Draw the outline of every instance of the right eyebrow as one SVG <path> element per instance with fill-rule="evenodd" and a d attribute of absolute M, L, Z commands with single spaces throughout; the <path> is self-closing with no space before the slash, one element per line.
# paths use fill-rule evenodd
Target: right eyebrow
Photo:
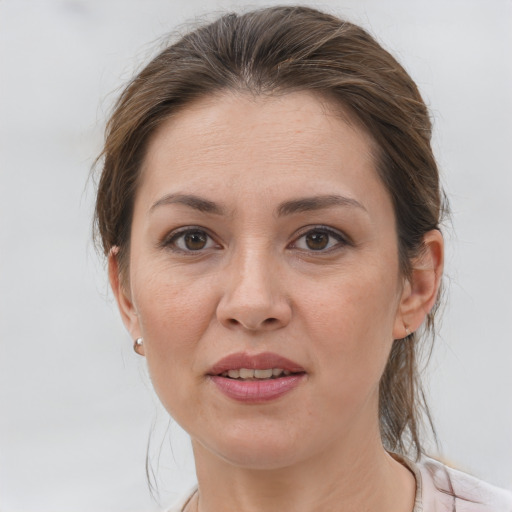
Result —
<path fill-rule="evenodd" d="M 219 204 L 195 195 L 187 194 L 172 193 L 164 196 L 155 202 L 150 208 L 148 213 L 152 213 L 157 208 L 161 206 L 173 204 L 181 204 L 204 213 L 208 213 L 218 215 L 225 215 L 225 210 Z"/>

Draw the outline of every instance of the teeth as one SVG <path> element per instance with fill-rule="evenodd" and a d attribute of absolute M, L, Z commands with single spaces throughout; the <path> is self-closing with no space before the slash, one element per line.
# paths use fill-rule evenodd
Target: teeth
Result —
<path fill-rule="evenodd" d="M 255 370 L 254 371 L 254 375 L 256 378 L 265 379 L 272 377 L 273 373 L 273 371 L 272 369 L 268 369 L 264 370 L 257 369 Z"/>
<path fill-rule="evenodd" d="M 289 376 L 292 372 L 278 368 L 264 369 L 251 369 L 241 368 L 239 369 L 233 369 L 223 372 L 222 375 L 224 377 L 228 377 L 234 379 L 254 380 L 255 379 L 269 379 L 273 377 L 278 377 L 282 375 Z"/>
<path fill-rule="evenodd" d="M 240 378 L 245 379 L 254 378 L 254 370 L 252 369 L 248 369 L 242 368 L 239 370 Z"/>

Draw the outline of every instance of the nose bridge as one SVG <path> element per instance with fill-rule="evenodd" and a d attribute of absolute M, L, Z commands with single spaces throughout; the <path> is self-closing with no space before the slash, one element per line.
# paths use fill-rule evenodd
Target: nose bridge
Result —
<path fill-rule="evenodd" d="M 253 330 L 274 328 L 285 325 L 289 321 L 290 311 L 279 276 L 279 263 L 269 243 L 264 237 L 242 240 L 234 250 L 227 269 L 228 274 L 224 287 L 224 292 L 218 308 L 218 314 L 220 321 L 230 326 L 237 325 Z"/>
<path fill-rule="evenodd" d="M 233 268 L 234 272 L 231 276 L 231 294 L 239 300 L 250 304 L 263 306 L 272 301 L 273 293 L 271 289 L 272 282 L 271 277 L 275 270 L 276 263 L 268 243 L 263 239 L 252 239 L 241 243 L 239 248 L 235 252 L 233 256 L 234 264 Z"/>

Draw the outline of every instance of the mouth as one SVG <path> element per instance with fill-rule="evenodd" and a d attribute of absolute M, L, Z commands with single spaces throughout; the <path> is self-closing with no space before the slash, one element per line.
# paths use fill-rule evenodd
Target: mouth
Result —
<path fill-rule="evenodd" d="M 266 352 L 252 355 L 245 352 L 240 352 L 229 355 L 223 358 L 213 365 L 207 373 L 211 376 L 220 376 L 231 379 L 246 380 L 275 379 L 288 376 L 292 374 L 306 373 L 304 368 L 297 363 L 289 359 L 274 353 Z"/>
<path fill-rule="evenodd" d="M 255 355 L 250 355 L 246 353 L 237 353 L 223 358 L 212 367 L 208 374 L 218 390 L 228 397 L 237 401 L 247 403 L 261 403 L 270 401 L 278 398 L 298 387 L 307 375 L 305 369 L 293 361 L 273 353 L 263 353 Z"/>
<path fill-rule="evenodd" d="M 284 377 L 292 375 L 291 371 L 280 368 L 256 369 L 241 368 L 239 369 L 231 369 L 220 374 L 220 376 L 241 381 L 249 381 L 262 380 L 277 379 L 284 376 Z M 302 372 L 293 372 L 296 373 L 304 373 Z"/>

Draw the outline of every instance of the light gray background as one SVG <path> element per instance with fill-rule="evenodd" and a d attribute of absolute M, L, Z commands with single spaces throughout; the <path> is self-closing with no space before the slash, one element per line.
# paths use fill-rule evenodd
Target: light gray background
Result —
<path fill-rule="evenodd" d="M 1 512 L 36 511 L 68 512 L 157 511 L 146 487 L 144 464 L 149 431 L 156 420 L 150 454 L 156 460 L 167 422 L 152 393 L 143 360 L 134 355 L 108 291 L 105 269 L 89 242 L 93 187 L 87 184 L 88 172 L 100 146 L 105 117 L 117 90 L 152 53 L 157 37 L 199 14 L 248 4 L 233 1 L 111 0 L 0 0 L 0 508 Z M 449 304 L 430 370 L 432 406 L 444 454 L 452 462 L 495 484 L 512 488 L 512 338 L 509 330 L 512 313 L 512 192 L 511 152 L 512 140 L 512 2 L 508 0 L 359 0 L 340 0 L 318 4 L 364 26 L 398 57 L 416 80 L 432 110 L 435 126 L 435 149 L 452 202 L 455 235 L 448 233 L 448 274 Z M 187 438 L 175 425 L 171 429 L 172 451 L 164 440 L 160 466 L 162 499 L 165 504 L 195 480 Z M 273 2 L 252 2 L 252 6 L 268 5 Z"/>

